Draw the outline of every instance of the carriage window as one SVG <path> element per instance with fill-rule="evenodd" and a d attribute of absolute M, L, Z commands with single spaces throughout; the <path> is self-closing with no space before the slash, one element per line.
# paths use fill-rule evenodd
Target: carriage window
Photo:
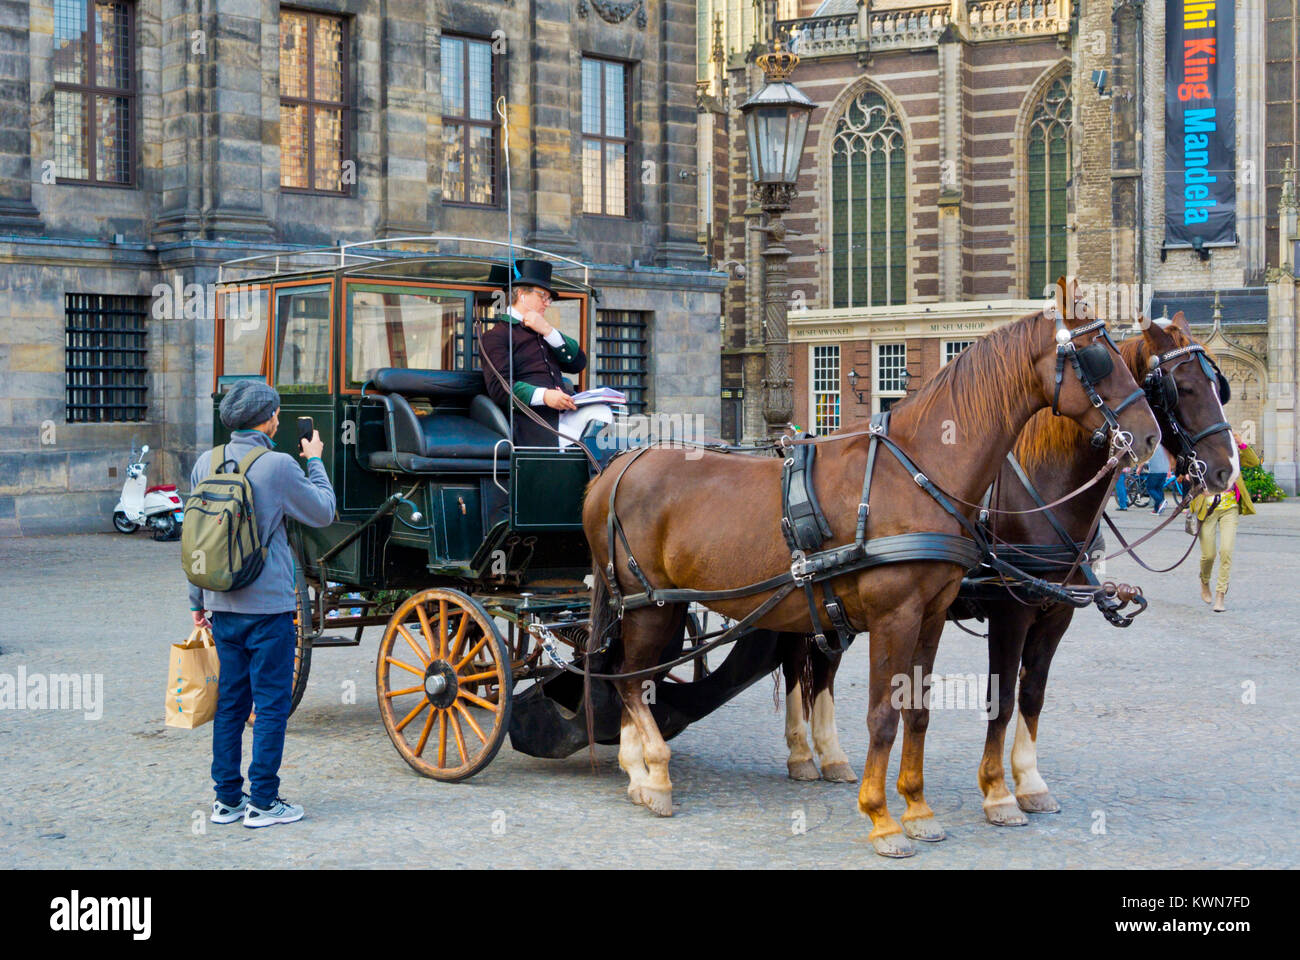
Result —
<path fill-rule="evenodd" d="M 283 288 L 277 292 L 275 309 L 277 338 L 275 387 L 282 393 L 328 392 L 329 386 L 330 310 L 330 285 Z"/>
<path fill-rule="evenodd" d="M 268 293 L 266 288 L 239 286 L 220 292 L 220 308 L 222 320 L 222 368 L 219 375 L 265 374 L 265 351 L 267 335 Z"/>
<path fill-rule="evenodd" d="M 374 369 L 386 367 L 439 370 L 464 369 L 459 352 L 464 340 L 460 335 L 466 321 L 466 297 L 462 294 L 403 291 L 389 287 L 348 285 L 349 346 L 348 379 L 350 387 L 361 387 Z"/>

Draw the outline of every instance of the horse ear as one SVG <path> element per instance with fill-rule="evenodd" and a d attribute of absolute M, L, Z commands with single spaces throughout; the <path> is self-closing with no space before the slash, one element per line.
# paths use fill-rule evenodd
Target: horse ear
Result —
<path fill-rule="evenodd" d="M 1151 354 L 1163 353 L 1175 347 L 1175 342 L 1165 328 L 1155 321 L 1148 321 L 1143 328 L 1143 337 Z"/>
<path fill-rule="evenodd" d="M 1190 340 L 1192 337 L 1190 326 L 1185 316 L 1184 312 L 1180 310 L 1175 313 L 1171 320 L 1171 325 L 1178 327 Z"/>

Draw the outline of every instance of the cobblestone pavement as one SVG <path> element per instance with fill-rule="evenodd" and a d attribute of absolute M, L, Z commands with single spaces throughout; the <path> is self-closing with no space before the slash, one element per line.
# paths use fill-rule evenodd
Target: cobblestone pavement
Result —
<path fill-rule="evenodd" d="M 1300 846 L 1293 828 L 1300 771 L 1297 755 L 1297 579 L 1300 575 L 1300 503 L 1268 504 L 1241 524 L 1228 614 L 1214 616 L 1198 598 L 1194 558 L 1174 574 L 1150 575 L 1128 561 L 1112 562 L 1109 576 L 1142 584 L 1153 606 L 1129 631 L 1111 628 L 1092 610 L 1081 612 L 1056 657 L 1040 734 L 1040 769 L 1063 807 L 1059 815 L 1034 816 L 1026 828 L 996 828 L 985 823 L 975 779 L 984 726 L 974 709 L 934 711 L 927 744 L 927 796 L 949 835 L 905 862 L 874 856 L 852 784 L 794 783 L 785 777 L 785 747 L 771 683 L 763 681 L 671 742 L 676 815 L 662 820 L 627 802 L 613 747 L 601 747 L 594 772 L 585 753 L 558 762 L 532 759 L 504 747 L 492 765 L 468 782 L 449 786 L 415 776 L 391 746 L 378 716 L 373 683 L 376 629 L 360 647 L 318 651 L 305 700 L 290 722 L 283 768 L 284 792 L 308 811 L 302 823 L 260 831 L 208 824 L 210 727 L 188 733 L 162 724 L 167 645 L 188 633 L 184 583 L 174 544 L 157 544 L 143 534 L 0 540 L 0 673 L 102 673 L 105 705 L 97 721 L 71 711 L 0 710 L 0 867 L 387 866 L 857 866 L 888 869 L 939 867 L 1296 867 Z M 865 757 L 866 643 L 860 641 L 846 657 L 838 682 L 840 738 L 859 772 Z M 987 672 L 983 642 L 949 626 L 936 665 L 941 674 Z M 1186 542 L 1176 520 L 1144 552 L 1152 562 L 1172 563 Z M 1123 530 L 1137 534 L 1154 525 L 1150 512 L 1121 513 Z M 346 681 L 356 684 L 356 704 L 342 702 Z"/>

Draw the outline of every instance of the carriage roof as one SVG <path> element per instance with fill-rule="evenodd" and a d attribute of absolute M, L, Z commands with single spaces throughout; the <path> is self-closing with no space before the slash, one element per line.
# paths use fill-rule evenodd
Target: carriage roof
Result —
<path fill-rule="evenodd" d="M 523 257 L 546 260 L 552 264 L 552 284 L 557 290 L 599 298 L 589 283 L 590 266 L 578 260 L 537 248 L 475 238 L 433 235 L 382 239 L 340 244 L 336 246 L 268 253 L 225 261 L 218 269 L 217 284 L 256 283 L 332 275 L 384 279 L 483 285 L 505 287 L 510 259 L 507 252 L 516 254 L 515 259 Z M 476 254 L 470 251 L 486 247 L 490 252 Z"/>

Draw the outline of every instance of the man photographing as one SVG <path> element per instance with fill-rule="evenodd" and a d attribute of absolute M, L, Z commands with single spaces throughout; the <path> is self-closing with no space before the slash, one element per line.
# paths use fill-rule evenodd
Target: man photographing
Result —
<path fill-rule="evenodd" d="M 212 776 L 216 793 L 211 821 L 224 824 L 242 819 L 246 827 L 259 827 L 301 820 L 304 810 L 279 798 L 279 771 L 291 698 L 296 641 L 294 561 L 285 530 L 286 516 L 312 527 L 326 527 L 333 519 L 337 502 L 321 458 L 324 445 L 317 430 L 300 442 L 300 456 L 306 460 L 306 474 L 291 455 L 274 451 L 273 439 L 279 427 L 280 396 L 267 382 L 241 379 L 232 386 L 218 408 L 222 423 L 232 431 L 230 441 L 220 449 L 223 463 L 213 464 L 214 451 L 204 452 L 191 473 L 191 489 L 221 467 L 224 473 L 243 465 L 252 496 L 254 518 L 265 557 L 261 571 L 248 585 L 220 593 L 190 584 L 190 602 L 195 626 L 210 626 L 204 611 L 211 611 L 211 626 L 220 662 L 217 711 L 214 718 Z M 244 793 L 241 766 L 242 736 L 254 701 L 257 706 L 252 755 L 248 771 L 250 793 Z"/>

